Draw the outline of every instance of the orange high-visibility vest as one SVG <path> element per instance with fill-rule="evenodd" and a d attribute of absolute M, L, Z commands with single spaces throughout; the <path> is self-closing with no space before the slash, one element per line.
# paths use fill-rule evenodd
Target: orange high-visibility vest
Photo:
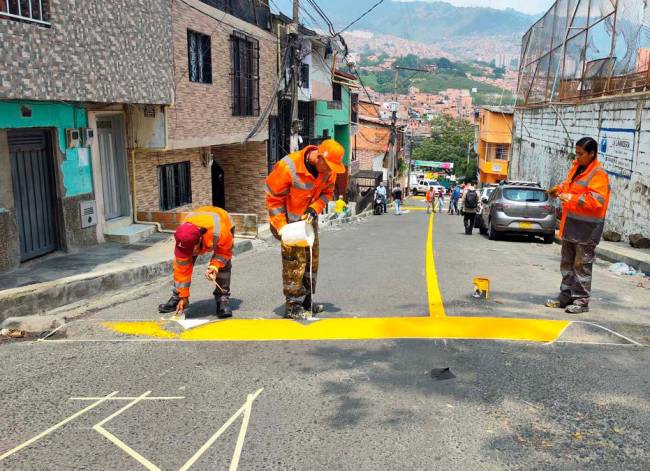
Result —
<path fill-rule="evenodd" d="M 314 146 L 309 146 L 302 150 L 289 154 L 280 161 L 276 165 L 266 181 L 266 202 L 271 224 L 276 230 L 280 230 L 289 222 L 295 222 L 300 220 L 310 206 L 319 215 L 333 198 L 336 178 L 336 173 L 319 174 L 318 178 L 314 178 L 307 168 L 305 162 L 305 155 L 309 152 L 318 148 Z"/>
<path fill-rule="evenodd" d="M 234 240 L 234 224 L 229 214 L 221 208 L 209 206 L 199 208 L 188 214 L 183 222 L 191 223 L 205 230 L 200 245 L 195 253 L 196 256 L 212 252 L 214 253 L 209 265 L 222 269 L 232 258 L 232 251 Z M 180 297 L 189 298 L 190 294 L 190 289 L 195 258 L 184 259 L 175 257 L 173 265 L 174 271 L 174 286 Z"/>
<path fill-rule="evenodd" d="M 565 181 L 556 188 L 558 192 L 570 195 L 571 201 L 563 203 L 563 211 L 559 237 L 570 242 L 595 245 L 599 243 L 603 233 L 606 215 L 610 198 L 610 188 L 608 175 L 598 160 L 594 160 L 580 175 L 576 177 L 579 166 L 576 160 Z"/>

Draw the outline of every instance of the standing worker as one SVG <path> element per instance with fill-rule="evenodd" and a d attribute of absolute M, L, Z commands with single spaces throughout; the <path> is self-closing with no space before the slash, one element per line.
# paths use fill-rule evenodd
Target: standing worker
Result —
<path fill-rule="evenodd" d="M 584 137 L 576 143 L 576 159 L 566 181 L 556 187 L 549 190 L 548 194 L 561 200 L 563 208 L 560 235 L 562 241 L 561 264 L 562 280 L 559 298 L 546 301 L 546 307 L 565 309 L 567 313 L 574 314 L 588 312 L 591 292 L 593 263 L 595 256 L 595 250 L 601 239 L 610 198 L 609 177 L 597 158 L 598 144 L 594 139 Z"/>
<path fill-rule="evenodd" d="M 313 313 L 323 312 L 323 306 L 312 306 L 312 297 L 314 293 L 319 263 L 318 216 L 333 198 L 336 178 L 336 174 L 346 172 L 342 161 L 345 149 L 337 142 L 328 138 L 318 146 L 309 146 L 300 151 L 289 154 L 279 162 L 266 180 L 266 202 L 269 213 L 272 233 L 278 240 L 282 240 L 282 232 L 287 224 L 303 220 L 312 220 L 316 237 L 312 250 L 312 259 L 310 263 L 310 248 L 289 246 L 282 244 L 283 289 L 286 300 L 286 317 L 293 319 L 307 319 Z"/>
<path fill-rule="evenodd" d="M 425 198 L 427 207 L 427 215 L 431 211 L 435 212 L 435 191 L 433 187 L 429 187 L 426 192 L 425 194 Z"/>
<path fill-rule="evenodd" d="M 190 289 L 194 264 L 198 256 L 212 251 L 213 255 L 205 274 L 206 278 L 216 284 L 214 294 L 216 302 L 216 314 L 220 319 L 232 317 L 232 311 L 229 304 L 230 292 L 232 250 L 234 241 L 234 226 L 230 215 L 223 209 L 211 206 L 205 206 L 197 209 L 189 214 L 175 232 L 175 244 L 173 268 L 174 286 L 172 297 L 164 304 L 159 305 L 159 313 L 166 313 L 175 312 L 182 316 L 189 305 Z"/>

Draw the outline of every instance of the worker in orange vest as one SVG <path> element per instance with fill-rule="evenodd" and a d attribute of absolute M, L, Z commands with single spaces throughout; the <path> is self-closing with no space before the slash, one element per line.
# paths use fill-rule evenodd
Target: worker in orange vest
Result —
<path fill-rule="evenodd" d="M 232 316 L 232 311 L 229 304 L 230 292 L 232 250 L 234 241 L 234 224 L 229 214 L 221 208 L 210 206 L 206 206 L 197 209 L 189 214 L 175 232 L 175 244 L 173 268 L 174 288 L 172 296 L 165 304 L 159 305 L 159 313 L 166 313 L 175 312 L 182 316 L 189 305 L 190 289 L 194 264 L 198 256 L 207 253 L 213 253 L 211 260 L 205 274 L 206 278 L 216 284 L 214 294 L 216 302 L 216 316 L 220 318 L 228 318 Z"/>
<path fill-rule="evenodd" d="M 588 312 L 591 292 L 593 263 L 595 256 L 595 250 L 602 236 L 610 197 L 609 177 L 597 158 L 598 144 L 593 138 L 583 138 L 576 143 L 576 159 L 566 181 L 547 192 L 552 196 L 557 197 L 562 201 L 563 211 L 560 229 L 560 236 L 562 240 L 561 269 L 563 278 L 559 298 L 546 301 L 546 307 L 561 308 L 572 314 Z"/>
<path fill-rule="evenodd" d="M 308 146 L 303 150 L 289 154 L 278 163 L 266 180 L 266 202 L 269 213 L 272 234 L 279 240 L 282 240 L 282 231 L 287 224 L 307 219 L 313 224 L 316 238 L 312 248 L 312 258 L 308 248 L 282 245 L 283 286 L 286 303 L 285 317 L 296 319 L 305 319 L 311 317 L 312 313 L 323 312 L 323 306 L 314 306 L 312 302 L 319 262 L 318 216 L 333 198 L 337 174 L 346 172 L 342 161 L 345 150 L 338 142 L 329 139 L 324 141 L 318 146 Z"/>

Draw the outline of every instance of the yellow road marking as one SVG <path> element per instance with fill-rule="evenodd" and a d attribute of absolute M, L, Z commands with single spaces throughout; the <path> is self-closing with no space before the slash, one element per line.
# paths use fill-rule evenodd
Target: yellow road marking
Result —
<path fill-rule="evenodd" d="M 405 206 L 401 208 L 402 210 L 415 211 L 426 211 L 426 207 L 419 207 L 409 206 Z"/>
<path fill-rule="evenodd" d="M 435 264 L 433 244 L 433 235 L 434 213 L 431 213 L 429 220 L 429 225 L 426 246 L 426 275 L 428 295 L 429 315 L 434 318 L 438 318 L 445 317 L 445 313 L 444 306 L 438 283 L 438 280 L 435 268 Z"/>
<path fill-rule="evenodd" d="M 238 319 L 211 323 L 176 334 L 165 331 L 159 322 L 153 322 L 145 335 L 150 337 L 167 338 L 171 335 L 178 341 L 243 341 L 350 340 L 407 339 L 468 339 L 549 342 L 556 340 L 568 325 L 569 321 L 530 319 L 471 317 L 453 317 L 435 318 L 431 317 L 395 318 L 347 318 L 325 319 L 305 324 L 285 319 Z M 134 334 L 129 322 L 105 322 L 102 325 L 118 333 Z"/>

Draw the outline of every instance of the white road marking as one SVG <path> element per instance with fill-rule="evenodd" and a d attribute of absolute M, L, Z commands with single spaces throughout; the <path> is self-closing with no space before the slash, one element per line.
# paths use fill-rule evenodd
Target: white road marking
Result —
<path fill-rule="evenodd" d="M 25 448 L 58 429 L 75 419 L 93 409 L 116 395 L 120 391 L 114 391 L 108 395 L 97 399 L 94 403 L 79 411 L 60 422 L 37 435 L 16 447 L 0 455 L 0 461 L 1 461 L 8 457 Z"/>
<path fill-rule="evenodd" d="M 148 396 L 141 400 L 147 401 L 156 400 L 181 400 L 186 398 L 184 396 L 170 397 L 162 397 Z M 131 401 L 139 398 L 137 397 L 119 397 L 115 396 L 110 398 L 109 401 Z M 101 399 L 98 397 L 72 397 L 68 400 L 74 400 L 87 401 Z"/>
<path fill-rule="evenodd" d="M 236 420 L 240 415 L 244 414 L 244 418 L 236 446 L 231 463 L 230 471 L 236 471 L 242 449 L 248 423 L 247 417 L 249 417 L 253 402 L 263 390 L 262 388 L 252 395 L 248 395 L 246 403 L 211 437 L 207 440 L 205 444 L 181 467 L 179 471 L 187 471 L 210 447 Z"/>
<path fill-rule="evenodd" d="M 93 429 L 106 438 L 123 451 L 129 455 L 150 471 L 161 471 L 161 469 L 127 445 L 114 435 L 106 430 L 103 426 L 110 421 L 143 400 L 152 393 L 149 390 L 130 402 L 125 406 L 93 426 Z"/>
<path fill-rule="evenodd" d="M 589 325 L 596 327 L 597 327 L 621 338 L 626 341 L 634 345 L 639 346 L 643 346 L 642 344 L 619 333 L 615 331 L 601 325 L 592 322 L 582 321 L 574 321 L 575 323 L 579 323 Z"/>

